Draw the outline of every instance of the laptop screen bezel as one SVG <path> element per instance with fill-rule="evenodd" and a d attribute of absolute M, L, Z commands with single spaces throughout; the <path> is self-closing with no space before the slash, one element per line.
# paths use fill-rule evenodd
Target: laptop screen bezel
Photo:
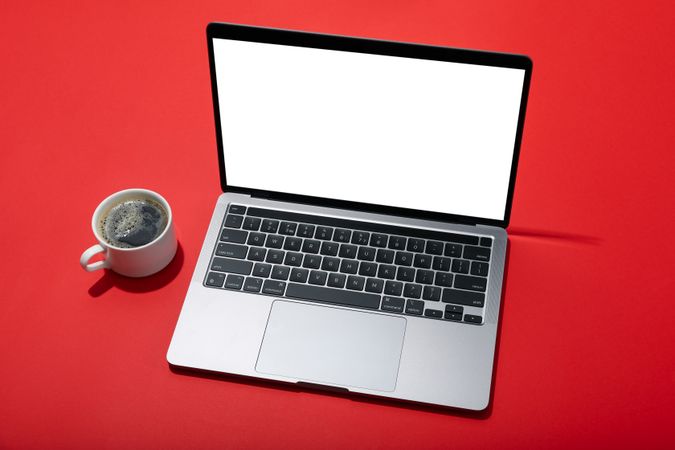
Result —
<path fill-rule="evenodd" d="M 474 225 L 478 224 L 495 226 L 506 228 L 509 224 L 527 102 L 532 70 L 532 60 L 524 55 L 500 53 L 370 39 L 250 26 L 226 23 L 210 23 L 207 27 L 207 39 L 216 133 L 221 188 L 223 192 L 231 192 L 249 194 L 253 196 L 285 201 L 415 218 Z M 503 220 L 468 216 L 359 202 L 264 190 L 249 187 L 228 185 L 226 175 L 213 42 L 216 38 L 324 49 L 452 62 L 518 69 L 525 71 L 505 208 Z"/>

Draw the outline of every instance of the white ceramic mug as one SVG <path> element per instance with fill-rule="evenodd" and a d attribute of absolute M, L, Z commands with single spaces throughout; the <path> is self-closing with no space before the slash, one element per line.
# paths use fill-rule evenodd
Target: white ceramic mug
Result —
<path fill-rule="evenodd" d="M 133 277 L 143 277 L 156 273 L 168 265 L 176 254 L 177 244 L 171 209 L 167 201 L 160 194 L 144 189 L 128 189 L 112 194 L 99 204 L 92 217 L 92 230 L 99 243 L 85 250 L 80 259 L 80 264 L 88 272 L 108 268 L 122 275 Z M 115 205 L 123 201 L 135 198 L 150 198 L 163 206 L 167 214 L 167 224 L 164 230 L 156 239 L 149 243 L 138 247 L 124 248 L 114 246 L 105 241 L 100 234 L 99 225 L 101 216 L 106 213 Z M 100 253 L 105 254 L 104 259 L 100 261 L 89 263 L 92 257 Z"/>

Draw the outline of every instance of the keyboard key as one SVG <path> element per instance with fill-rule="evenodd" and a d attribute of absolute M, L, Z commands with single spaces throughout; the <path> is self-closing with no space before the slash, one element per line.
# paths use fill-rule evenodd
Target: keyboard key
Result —
<path fill-rule="evenodd" d="M 456 275 L 455 280 L 454 287 L 468 290 L 485 292 L 486 288 L 487 280 L 486 278 L 469 276 L 463 275 Z"/>
<path fill-rule="evenodd" d="M 240 215 L 228 214 L 226 218 L 224 223 L 225 227 L 232 228 L 240 228 L 242 224 L 244 218 Z"/>
<path fill-rule="evenodd" d="M 248 251 L 248 247 L 243 245 L 224 243 L 218 243 L 216 250 L 216 255 L 226 257 L 241 259 L 245 258 Z"/>
<path fill-rule="evenodd" d="M 471 246 L 467 245 L 464 249 L 463 257 L 467 259 L 483 261 L 490 261 L 491 248 Z"/>
<path fill-rule="evenodd" d="M 260 291 L 262 287 L 263 280 L 259 278 L 247 277 L 244 283 L 244 291 L 255 292 L 260 292 Z"/>
<path fill-rule="evenodd" d="M 447 272 L 450 270 L 451 264 L 451 258 L 443 257 L 439 256 L 435 256 L 433 259 L 433 269 L 439 271 L 443 271 Z"/>
<path fill-rule="evenodd" d="M 285 221 L 280 223 L 279 234 L 290 236 L 296 235 L 295 234 L 297 228 L 297 224 L 292 222 L 287 222 Z"/>
<path fill-rule="evenodd" d="M 367 245 L 369 240 L 370 234 L 370 233 L 362 231 L 354 231 L 352 234 L 352 238 L 351 240 L 352 244 L 361 245 Z"/>
<path fill-rule="evenodd" d="M 302 244 L 302 240 L 301 238 L 293 237 L 287 237 L 285 240 L 284 244 L 284 248 L 285 250 L 296 251 L 300 251 Z"/>
<path fill-rule="evenodd" d="M 445 312 L 444 318 L 448 320 L 457 321 L 461 321 L 462 319 L 462 314 L 460 313 L 454 313 L 446 311 Z"/>
<path fill-rule="evenodd" d="M 463 313 L 464 309 L 462 306 L 452 305 L 446 305 L 445 308 L 446 313 L 452 313 L 459 314 L 460 316 L 460 320 Z"/>
<path fill-rule="evenodd" d="M 333 240 L 337 242 L 345 243 L 349 242 L 351 236 L 351 232 L 350 230 L 342 229 L 336 229 L 334 233 Z"/>
<path fill-rule="evenodd" d="M 245 243 L 247 238 L 248 232 L 240 230 L 230 229 L 226 228 L 221 231 L 220 241 L 231 243 L 241 244 Z"/>
<path fill-rule="evenodd" d="M 427 284 L 433 284 L 434 278 L 434 272 L 430 270 L 418 269 L 416 275 L 415 281 L 418 283 Z"/>
<path fill-rule="evenodd" d="M 334 304 L 372 309 L 378 309 L 380 304 L 380 296 L 375 294 L 337 289 L 308 285 L 290 283 L 286 295 L 287 297 L 303 299 L 313 301 L 325 302 Z"/>
<path fill-rule="evenodd" d="M 383 296 L 381 310 L 385 311 L 390 312 L 402 313 L 404 306 L 404 299 L 399 297 Z"/>
<path fill-rule="evenodd" d="M 443 243 L 438 241 L 427 241 L 426 246 L 426 253 L 434 255 L 442 255 L 444 247 Z"/>
<path fill-rule="evenodd" d="M 310 284 L 319 285 L 323 285 L 326 283 L 327 277 L 328 276 L 327 272 L 315 270 L 310 271 L 309 282 Z"/>
<path fill-rule="evenodd" d="M 299 267 L 302 263 L 303 257 L 302 253 L 294 252 L 288 252 L 285 257 L 284 262 L 285 265 Z"/>
<path fill-rule="evenodd" d="M 418 299 L 421 297 L 422 291 L 422 285 L 409 283 L 406 283 L 404 287 L 403 294 L 404 297 Z"/>
<path fill-rule="evenodd" d="M 290 267 L 278 265 L 274 265 L 271 273 L 271 277 L 272 279 L 281 280 L 287 280 L 289 276 L 290 271 Z"/>
<path fill-rule="evenodd" d="M 274 264 L 281 264 L 284 259 L 284 256 L 285 252 L 281 250 L 277 250 L 270 249 L 268 252 L 266 259 L 266 262 Z"/>
<path fill-rule="evenodd" d="M 428 317 L 437 318 L 442 318 L 443 316 L 443 312 L 440 310 L 430 309 L 426 309 L 424 312 L 424 316 Z"/>
<path fill-rule="evenodd" d="M 321 242 L 317 240 L 308 239 L 305 239 L 303 242 L 302 251 L 306 253 L 318 254 L 319 252 Z"/>
<path fill-rule="evenodd" d="M 315 226 L 313 225 L 304 224 L 300 224 L 298 227 L 297 236 L 308 238 L 312 238 L 314 234 Z"/>
<path fill-rule="evenodd" d="M 283 236 L 270 234 L 271 235 L 268 235 L 266 240 L 265 247 L 272 248 L 281 248 L 283 243 L 284 238 Z"/>
<path fill-rule="evenodd" d="M 262 221 L 261 230 L 262 231 L 268 233 L 276 233 L 278 229 L 279 225 L 279 221 L 277 220 L 266 219 Z"/>
<path fill-rule="evenodd" d="M 365 285 L 365 290 L 368 292 L 378 293 L 382 293 L 384 285 L 384 281 L 380 279 L 374 278 L 368 278 Z"/>
<path fill-rule="evenodd" d="M 359 275 L 370 277 L 372 277 L 376 276 L 377 270 L 377 264 L 375 263 L 363 262 L 362 261 L 359 267 Z"/>
<path fill-rule="evenodd" d="M 485 295 L 482 293 L 453 289 L 445 288 L 442 295 L 442 301 L 448 303 L 452 303 L 469 306 L 482 307 L 484 306 L 484 301 Z"/>
<path fill-rule="evenodd" d="M 270 264 L 260 263 L 256 263 L 254 266 L 252 274 L 253 276 L 265 278 L 269 277 L 271 270 L 272 266 Z"/>
<path fill-rule="evenodd" d="M 464 321 L 470 323 L 481 324 L 482 322 L 482 318 L 481 316 L 465 314 L 464 317 Z"/>
<path fill-rule="evenodd" d="M 320 254 L 330 256 L 335 256 L 338 254 L 339 244 L 332 242 L 323 242 L 321 246 Z"/>
<path fill-rule="evenodd" d="M 371 247 L 361 246 L 358 251 L 358 255 L 357 256 L 359 260 L 369 261 L 373 261 L 375 259 L 376 249 Z"/>
<path fill-rule="evenodd" d="M 386 281 L 384 291 L 385 294 L 393 296 L 400 296 L 402 292 L 403 284 L 403 283 L 395 281 Z"/>
<path fill-rule="evenodd" d="M 376 257 L 376 261 L 379 263 L 384 263 L 389 264 L 393 263 L 394 259 L 395 252 L 392 250 L 378 249 Z"/>
<path fill-rule="evenodd" d="M 343 288 L 345 284 L 346 280 L 346 275 L 337 273 L 332 273 L 328 275 L 327 285 L 332 287 Z"/>
<path fill-rule="evenodd" d="M 461 255 L 462 250 L 462 246 L 459 244 L 446 243 L 445 246 L 444 254 L 445 256 L 456 257 L 460 257 Z"/>
<path fill-rule="evenodd" d="M 357 272 L 359 263 L 357 261 L 353 260 L 344 259 L 341 264 L 340 271 L 341 273 L 356 274 Z"/>
<path fill-rule="evenodd" d="M 306 269 L 297 268 L 293 268 L 291 271 L 289 281 L 295 282 L 304 283 L 307 281 L 309 275 L 309 271 Z"/>
<path fill-rule="evenodd" d="M 492 239 L 488 237 L 481 237 L 480 239 L 480 243 L 479 245 L 483 247 L 491 247 L 492 245 Z"/>
<path fill-rule="evenodd" d="M 241 289 L 244 281 L 244 277 L 240 275 L 229 274 L 226 279 L 225 284 L 224 282 L 224 287 L 228 289 L 238 290 Z"/>
<path fill-rule="evenodd" d="M 252 232 L 249 235 L 247 242 L 248 245 L 261 246 L 263 246 L 265 241 L 266 235 L 262 233 Z"/>
<path fill-rule="evenodd" d="M 477 261 L 473 261 L 471 264 L 471 268 L 470 273 L 473 275 L 479 276 L 483 276 L 484 277 L 488 275 L 489 264 L 487 263 Z"/>
<path fill-rule="evenodd" d="M 405 281 L 409 282 L 414 281 L 415 273 L 415 269 L 411 268 L 401 267 L 399 267 L 397 273 L 396 279 L 400 281 Z"/>
<path fill-rule="evenodd" d="M 447 287 L 451 287 L 452 285 L 453 279 L 453 275 L 449 273 L 445 273 L 437 272 L 435 278 L 435 285 L 440 286 Z"/>
<path fill-rule="evenodd" d="M 253 266 L 252 262 L 233 259 L 228 259 L 224 258 L 214 257 L 211 266 L 211 270 L 221 272 L 226 272 L 246 275 L 250 275 Z"/>
<path fill-rule="evenodd" d="M 395 236 L 391 236 L 389 239 L 388 249 L 398 250 L 402 250 L 405 249 L 406 239 L 405 237 Z"/>
<path fill-rule="evenodd" d="M 415 315 L 422 315 L 424 307 L 424 302 L 420 300 L 407 300 L 405 312 L 406 314 Z"/>
<path fill-rule="evenodd" d="M 383 248 L 387 246 L 388 236 L 384 234 L 374 233 L 372 233 L 370 240 L 370 246 Z"/>
<path fill-rule="evenodd" d="M 286 286 L 286 282 L 268 279 L 264 281 L 262 291 L 265 294 L 270 294 L 279 296 L 283 296 Z"/>
<path fill-rule="evenodd" d="M 209 272 L 206 279 L 206 285 L 211 286 L 217 287 L 221 287 L 223 286 L 226 275 L 222 273 L 213 272 Z"/>
<path fill-rule="evenodd" d="M 424 286 L 422 297 L 425 300 L 435 301 L 439 301 L 440 300 L 441 292 L 441 288 L 440 288 L 436 286 L 430 286 L 426 285 L 428 286 Z"/>
<path fill-rule="evenodd" d="M 233 214 L 237 214 L 244 215 L 246 212 L 246 207 L 241 205 L 230 205 L 229 209 L 229 213 Z"/>
<path fill-rule="evenodd" d="M 243 229 L 248 230 L 254 231 L 258 231 L 261 223 L 261 219 L 260 218 L 250 217 L 246 217 L 244 220 L 243 225 Z"/>
<path fill-rule="evenodd" d="M 390 265 L 381 264 L 379 267 L 378 272 L 378 276 L 379 278 L 388 279 L 394 279 L 396 272 L 396 266 Z"/>
<path fill-rule="evenodd" d="M 353 275 L 349 275 L 347 279 L 346 288 L 351 290 L 362 291 L 365 284 L 365 278 L 360 276 Z"/>
<path fill-rule="evenodd" d="M 324 257 L 322 263 L 321 269 L 324 270 L 333 272 L 337 272 L 339 270 L 340 260 L 339 258 L 328 257 Z"/>
<path fill-rule="evenodd" d="M 431 256 L 430 256 L 426 254 L 416 254 L 414 257 L 414 261 L 413 263 L 414 267 L 427 269 L 431 267 L 431 260 L 432 260 Z"/>
<path fill-rule="evenodd" d="M 425 243 L 422 239 L 409 238 L 408 241 L 407 246 L 407 250 L 413 252 L 423 252 Z"/>
<path fill-rule="evenodd" d="M 470 262 L 467 260 L 458 259 L 454 259 L 452 263 L 452 271 L 456 273 L 461 273 L 465 274 L 469 273 Z"/>
<path fill-rule="evenodd" d="M 331 240 L 332 238 L 333 232 L 333 228 L 321 226 L 317 226 L 315 236 L 316 239 L 325 240 Z"/>
<path fill-rule="evenodd" d="M 352 259 L 356 258 L 357 252 L 357 246 L 353 245 L 345 244 L 340 244 L 339 256 L 343 258 L 348 258 Z"/>
<path fill-rule="evenodd" d="M 408 252 L 397 251 L 396 254 L 395 264 L 403 266 L 411 266 L 413 261 L 413 254 Z"/>
<path fill-rule="evenodd" d="M 303 267 L 311 269 L 317 269 L 320 267 L 322 256 L 309 254 L 304 256 L 303 265 Z"/>

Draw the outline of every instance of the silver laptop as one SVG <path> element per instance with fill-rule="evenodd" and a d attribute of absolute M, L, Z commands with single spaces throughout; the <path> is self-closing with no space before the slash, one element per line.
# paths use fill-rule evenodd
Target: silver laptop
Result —
<path fill-rule="evenodd" d="M 532 63 L 526 56 L 493 53 L 226 24 L 209 24 L 207 31 L 221 189 L 166 358 L 173 367 L 259 378 L 317 388 L 474 410 L 484 410 L 489 403 L 505 261 L 509 218 Z"/>

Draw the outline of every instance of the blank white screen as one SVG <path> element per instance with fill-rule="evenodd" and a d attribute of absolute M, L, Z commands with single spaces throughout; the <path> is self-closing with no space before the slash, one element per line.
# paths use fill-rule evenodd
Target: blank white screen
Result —
<path fill-rule="evenodd" d="M 225 164 L 228 185 L 501 220 L 504 216 L 524 75 L 524 70 L 220 39 L 214 39 L 214 54 Z"/>

